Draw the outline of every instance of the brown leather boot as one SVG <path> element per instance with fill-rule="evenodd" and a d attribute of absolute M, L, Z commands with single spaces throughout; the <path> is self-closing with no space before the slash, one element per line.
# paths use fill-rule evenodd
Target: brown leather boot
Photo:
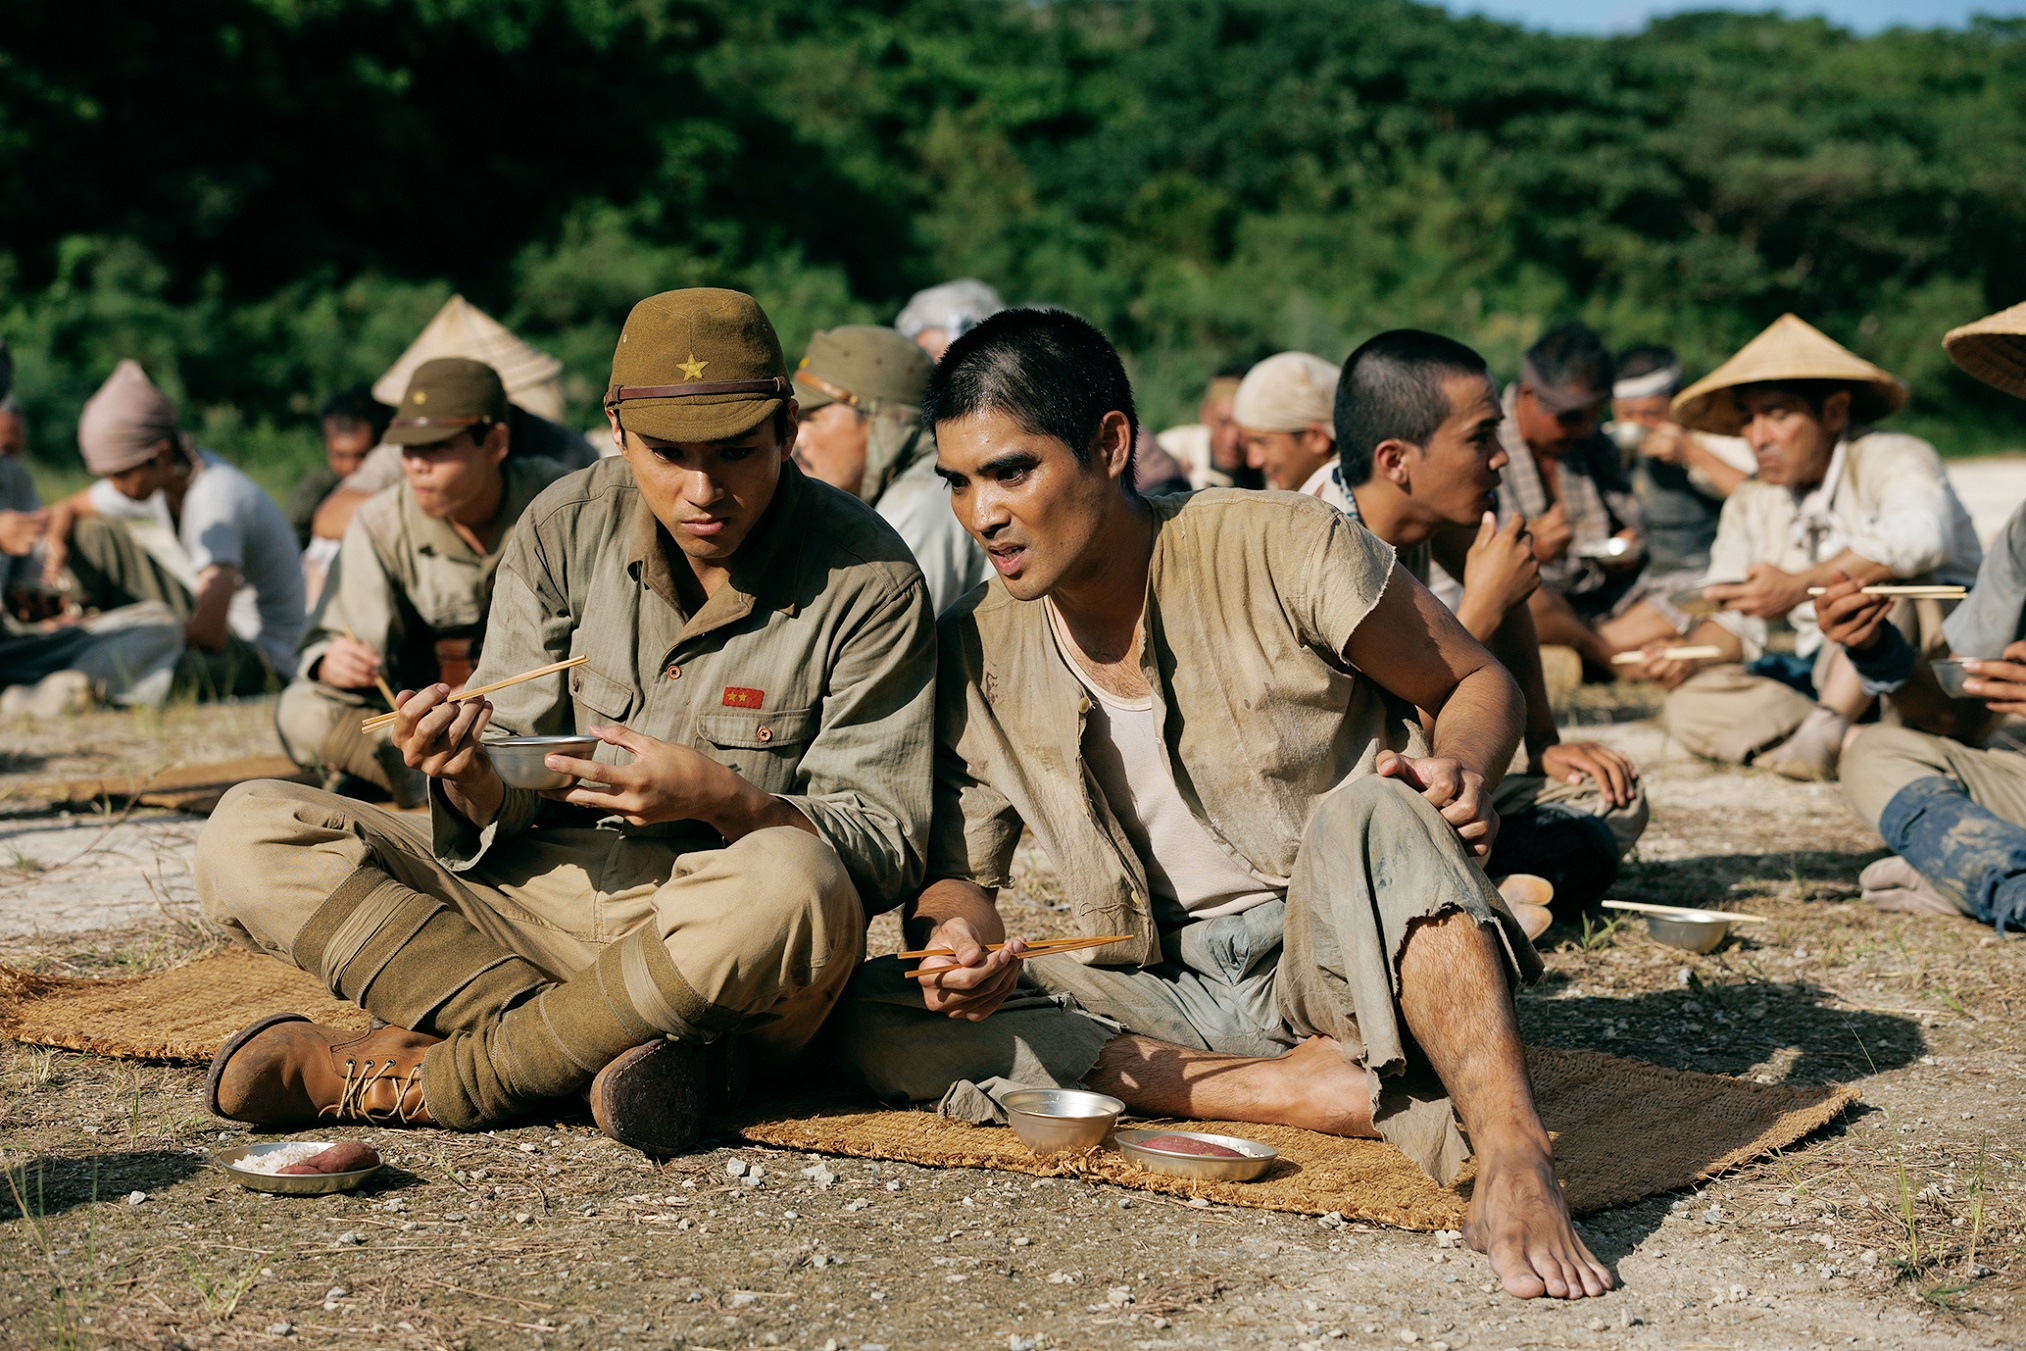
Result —
<path fill-rule="evenodd" d="M 594 1078 L 588 1092 L 592 1113 L 601 1130 L 614 1140 L 656 1157 L 672 1157 L 693 1150 L 701 1136 L 706 1100 L 705 1047 L 663 1039 L 637 1046 L 608 1063 Z"/>
<path fill-rule="evenodd" d="M 301 1015 L 289 1013 L 269 1016 L 247 1027 L 226 1042 L 212 1062 L 208 1080 L 210 1109 L 220 1117 L 262 1125 L 311 1124 L 323 1119 L 378 1124 L 432 1125 L 422 1091 L 422 1061 L 427 1049 L 441 1039 L 390 1026 L 361 1033 L 314 1024 Z"/>

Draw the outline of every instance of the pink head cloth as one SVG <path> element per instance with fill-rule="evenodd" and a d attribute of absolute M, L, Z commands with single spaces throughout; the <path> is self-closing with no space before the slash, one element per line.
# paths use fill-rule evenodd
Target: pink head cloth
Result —
<path fill-rule="evenodd" d="M 93 475 L 103 477 L 137 467 L 151 459 L 162 441 L 180 437 L 180 426 L 176 407 L 152 382 L 137 362 L 125 358 L 85 405 L 78 425 L 78 443 L 87 467 Z"/>

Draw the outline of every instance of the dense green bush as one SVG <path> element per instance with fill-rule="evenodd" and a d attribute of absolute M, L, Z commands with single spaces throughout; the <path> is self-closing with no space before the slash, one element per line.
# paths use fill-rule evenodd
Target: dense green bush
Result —
<path fill-rule="evenodd" d="M 1214 367 L 1292 345 L 1335 358 L 1382 326 L 1428 324 L 1478 343 L 1502 370 L 1546 323 L 1577 314 L 1618 342 L 1670 339 L 1704 367 L 1790 308 L 1909 379 L 1916 397 L 1904 421 L 1956 452 L 2016 439 L 2017 407 L 1952 371 L 1937 345 L 1942 331 L 2026 293 L 2026 23 L 1857 38 L 1819 20 L 1688 14 L 1621 38 L 1552 37 L 1396 0 L 1116 0 L 336 0 L 14 0 L 0 38 L 0 313 L 44 464 L 69 463 L 76 406 L 119 356 L 133 355 L 189 407 L 207 439 L 278 483 L 315 453 L 306 413 L 326 390 L 374 376 L 454 287 L 566 360 L 573 410 L 588 420 L 626 307 L 653 289 L 706 282 L 754 289 L 794 349 L 819 325 L 889 317 L 914 287 L 962 273 L 989 278 L 1012 299 L 1068 304 L 1103 324 L 1129 352 L 1150 419 L 1182 417 Z"/>

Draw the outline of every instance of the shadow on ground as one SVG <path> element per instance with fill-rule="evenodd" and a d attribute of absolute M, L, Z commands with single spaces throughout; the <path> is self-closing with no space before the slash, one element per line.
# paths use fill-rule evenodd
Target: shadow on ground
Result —
<path fill-rule="evenodd" d="M 1661 904 L 1704 905 L 1748 895 L 1766 895 L 1778 886 L 1799 887 L 1801 899 L 1813 901 L 1858 895 L 1858 873 L 1887 851 L 1879 849 L 1861 853 L 1826 850 L 1803 850 L 1746 854 L 1713 854 L 1673 860 L 1627 861 L 1621 868 L 1616 891 L 1625 898 Z"/>
<path fill-rule="evenodd" d="M 44 1156 L 11 1162 L 0 1178 L 0 1223 L 21 1218 L 24 1212 L 36 1218 L 63 1213 L 81 1206 L 122 1198 L 135 1191 L 151 1192 L 192 1176 L 204 1166 L 203 1159 L 183 1150 L 154 1149 L 78 1156 Z"/>

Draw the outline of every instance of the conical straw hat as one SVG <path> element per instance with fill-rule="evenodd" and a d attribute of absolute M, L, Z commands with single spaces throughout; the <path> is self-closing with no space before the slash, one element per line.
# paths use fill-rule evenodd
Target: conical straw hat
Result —
<path fill-rule="evenodd" d="M 2026 302 L 1952 330 L 1943 340 L 1945 351 L 1961 369 L 1999 390 L 2026 399 Z"/>
<path fill-rule="evenodd" d="M 1851 418 L 1853 425 L 1867 425 L 1902 407 L 1909 395 L 1905 385 L 1894 376 L 1848 350 L 1790 312 L 1782 316 L 1727 361 L 1675 397 L 1672 407 L 1675 420 L 1692 429 L 1723 435 L 1738 435 L 1744 422 L 1729 391 L 1741 386 L 1773 382 L 1834 381 L 1850 385 L 1853 392 Z"/>
<path fill-rule="evenodd" d="M 493 318 L 458 295 L 452 296 L 399 358 L 373 385 L 373 396 L 382 403 L 399 406 L 415 368 L 432 359 L 458 357 L 486 362 L 499 374 L 510 400 L 523 409 L 557 422 L 565 416 L 559 379 L 562 361 L 528 345 Z"/>

